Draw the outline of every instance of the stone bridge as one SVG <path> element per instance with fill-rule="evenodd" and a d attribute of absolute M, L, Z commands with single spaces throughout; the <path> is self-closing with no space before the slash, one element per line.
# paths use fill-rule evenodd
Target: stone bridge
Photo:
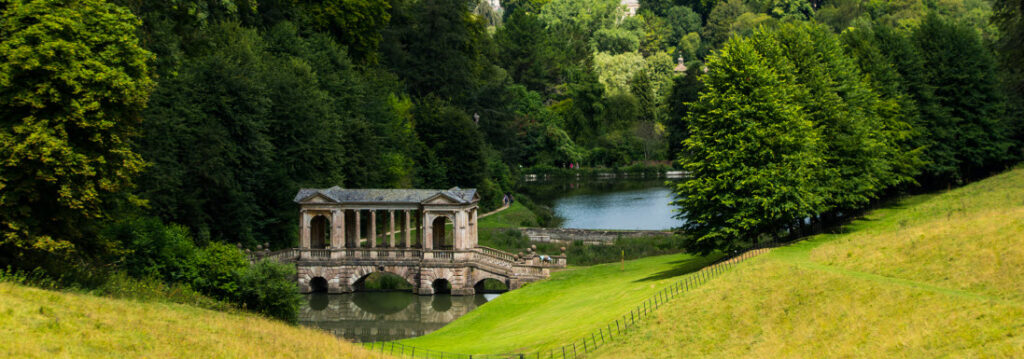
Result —
<path fill-rule="evenodd" d="M 264 258 L 295 263 L 298 272 L 297 281 L 300 292 L 325 291 L 329 293 L 354 292 L 357 282 L 373 272 L 389 272 L 406 279 L 413 287 L 415 293 L 426 295 L 450 288 L 453 295 L 473 295 L 475 284 L 487 279 L 494 279 L 506 284 L 509 289 L 515 289 L 527 282 L 548 278 L 552 268 L 564 268 L 566 264 L 564 253 L 557 256 L 543 256 L 532 253 L 521 256 L 478 245 L 477 226 L 479 196 L 474 189 L 453 188 L 445 190 L 401 189 L 347 189 L 333 187 L 324 189 L 301 189 L 294 199 L 300 206 L 300 247 L 272 253 L 264 252 L 253 256 L 253 261 Z M 377 221 L 377 214 L 389 219 L 388 225 Z M 401 234 L 401 240 L 396 241 L 396 234 Z M 396 214 L 400 221 L 396 230 Z"/>
<path fill-rule="evenodd" d="M 423 295 L 433 294 L 445 284 L 450 284 L 452 295 L 471 295 L 476 293 L 475 286 L 484 280 L 493 279 L 505 284 L 510 290 L 519 288 L 526 283 L 547 278 L 552 268 L 565 268 L 566 260 L 564 254 L 556 256 L 542 256 L 529 254 L 522 257 L 487 247 L 477 246 L 469 249 L 456 250 L 390 249 L 386 248 L 370 249 L 292 249 L 257 255 L 253 259 L 268 259 L 295 264 L 297 269 L 297 283 L 301 293 L 324 291 L 331 293 L 355 292 L 358 281 L 375 272 L 387 272 L 403 278 L 413 286 L 413 292 Z"/>

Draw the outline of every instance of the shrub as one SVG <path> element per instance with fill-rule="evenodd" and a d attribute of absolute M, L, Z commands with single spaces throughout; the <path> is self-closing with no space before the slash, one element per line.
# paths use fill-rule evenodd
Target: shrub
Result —
<path fill-rule="evenodd" d="M 176 282 L 189 281 L 197 277 L 194 267 L 189 265 L 190 259 L 195 256 L 198 249 L 189 236 L 188 229 L 179 225 L 165 225 L 156 217 L 137 217 L 113 223 L 105 228 L 100 234 L 108 241 L 121 243 L 123 250 L 118 261 L 120 268 L 130 275 L 137 278 L 159 278 L 166 281 Z"/>
<path fill-rule="evenodd" d="M 292 266 L 264 260 L 251 265 L 246 266 L 239 269 L 236 302 L 240 303 L 246 308 L 261 313 L 292 323 L 297 322 L 297 314 L 302 300 L 297 294 L 294 279 L 296 272 Z"/>

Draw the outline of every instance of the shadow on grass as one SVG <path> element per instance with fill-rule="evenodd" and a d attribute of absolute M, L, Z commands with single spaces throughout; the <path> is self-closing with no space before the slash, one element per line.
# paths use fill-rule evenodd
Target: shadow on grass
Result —
<path fill-rule="evenodd" d="M 707 257 L 699 257 L 670 262 L 674 264 L 673 268 L 656 273 L 644 278 L 636 280 L 633 282 L 654 281 L 672 278 L 695 272 L 708 265 L 720 256 L 714 255 Z"/>

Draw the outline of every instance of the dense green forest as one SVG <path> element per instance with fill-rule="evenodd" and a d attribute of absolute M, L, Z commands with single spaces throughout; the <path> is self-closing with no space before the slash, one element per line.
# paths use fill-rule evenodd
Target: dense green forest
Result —
<path fill-rule="evenodd" d="M 650 0 L 631 10 L 614 0 L 511 0 L 494 7 L 490 1 L 456 0 L 0 0 L 0 266 L 60 275 L 104 269 L 184 283 L 204 293 L 259 309 L 264 296 L 239 289 L 263 278 L 284 278 L 286 269 L 248 267 L 230 245 L 288 247 L 297 242 L 293 196 L 299 187 L 479 188 L 485 209 L 495 208 L 523 171 L 672 164 L 693 174 L 678 186 L 679 204 L 687 213 L 688 248 L 701 251 L 736 247 L 815 218 L 855 212 L 894 193 L 959 185 L 1000 170 L 1021 158 L 1024 31 L 1021 0 Z"/>

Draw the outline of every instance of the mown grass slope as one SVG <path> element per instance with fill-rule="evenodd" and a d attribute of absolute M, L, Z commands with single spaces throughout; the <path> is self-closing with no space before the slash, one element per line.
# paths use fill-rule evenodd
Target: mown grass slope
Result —
<path fill-rule="evenodd" d="M 814 358 L 827 357 L 1022 357 L 1024 349 L 1024 169 L 1018 169 L 946 193 L 908 198 L 889 208 L 877 210 L 850 225 L 841 234 L 823 235 L 782 248 L 744 263 L 659 310 L 644 327 L 594 354 L 595 358 L 790 357 Z"/>
<path fill-rule="evenodd" d="M 158 302 L 142 302 L 43 290 L 0 281 L 0 342 L 0 357 L 11 358 L 327 358 L 379 358 L 380 354 L 374 355 L 354 344 L 340 340 L 327 333 L 295 326 L 249 314 L 220 312 L 183 305 Z"/>
<path fill-rule="evenodd" d="M 529 284 L 523 288 L 506 293 L 467 314 L 439 330 L 425 336 L 401 341 L 405 344 L 449 352 L 477 354 L 485 354 L 543 350 L 576 340 L 616 319 L 657 291 L 713 261 L 719 256 L 701 257 L 683 254 L 644 258 L 626 262 L 623 270 L 620 263 L 616 263 L 574 268 L 554 273 L 548 280 Z"/>

